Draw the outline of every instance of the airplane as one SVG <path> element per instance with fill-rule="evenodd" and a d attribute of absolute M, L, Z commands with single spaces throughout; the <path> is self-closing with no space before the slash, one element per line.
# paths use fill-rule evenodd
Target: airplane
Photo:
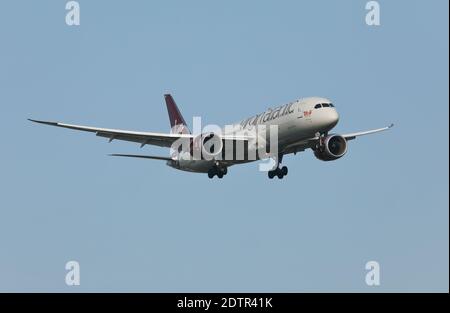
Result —
<path fill-rule="evenodd" d="M 288 174 L 287 166 L 281 166 L 284 155 L 296 153 L 311 149 L 318 160 L 325 161 L 332 161 L 343 157 L 347 152 L 348 142 L 358 137 L 384 131 L 393 128 L 393 123 L 386 127 L 365 131 L 342 134 L 328 133 L 338 124 L 339 115 L 333 103 L 326 98 L 316 97 L 303 98 L 265 111 L 231 125 L 222 132 L 206 132 L 199 134 L 191 134 L 187 124 L 173 98 L 169 93 L 164 95 L 171 127 L 171 133 L 144 132 L 93 127 L 30 119 L 29 121 L 42 124 L 82 131 L 91 132 L 100 137 L 108 138 L 109 142 L 116 140 L 130 141 L 140 144 L 141 148 L 147 145 L 152 145 L 171 148 L 171 157 L 148 155 L 122 154 L 110 154 L 114 156 L 160 160 L 166 161 L 166 165 L 179 170 L 200 173 L 206 173 L 210 179 L 216 176 L 220 179 L 228 173 L 228 167 L 235 165 L 271 158 L 274 162 L 274 166 L 268 171 L 268 177 L 281 179 Z M 276 153 L 258 153 L 261 146 L 267 149 L 271 140 L 254 130 L 262 126 L 272 128 L 276 127 L 278 132 L 275 143 Z M 243 152 L 239 154 L 236 147 L 240 147 Z"/>

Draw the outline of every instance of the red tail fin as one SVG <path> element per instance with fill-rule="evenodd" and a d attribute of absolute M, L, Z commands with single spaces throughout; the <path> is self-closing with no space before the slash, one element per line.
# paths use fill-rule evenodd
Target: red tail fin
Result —
<path fill-rule="evenodd" d="M 186 123 L 175 102 L 173 98 L 170 94 L 166 94 L 164 95 L 168 112 L 170 122 L 172 130 L 175 132 L 180 132 L 180 130 L 188 131 L 189 133 L 189 130 Z"/>

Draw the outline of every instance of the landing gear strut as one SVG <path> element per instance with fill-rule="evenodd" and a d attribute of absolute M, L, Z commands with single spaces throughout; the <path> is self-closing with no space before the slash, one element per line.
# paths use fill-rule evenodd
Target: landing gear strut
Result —
<path fill-rule="evenodd" d="M 221 168 L 217 166 L 213 166 L 208 172 L 208 176 L 211 180 L 214 176 L 218 175 L 216 176 L 220 179 L 227 174 L 227 168 Z"/>
<path fill-rule="evenodd" d="M 280 165 L 282 161 L 282 155 L 280 155 L 276 161 L 277 161 L 277 165 L 276 169 L 269 171 L 268 174 L 269 179 L 273 179 L 276 175 L 278 178 L 279 179 L 281 179 L 288 174 L 288 168 L 285 166 L 284 166 L 280 168 Z"/>

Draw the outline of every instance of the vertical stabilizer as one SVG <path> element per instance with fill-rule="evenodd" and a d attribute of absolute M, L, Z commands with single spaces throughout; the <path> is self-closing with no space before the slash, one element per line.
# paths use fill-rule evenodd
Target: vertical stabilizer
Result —
<path fill-rule="evenodd" d="M 168 112 L 171 128 L 173 133 L 182 133 L 180 132 L 186 133 L 184 132 L 190 133 L 190 132 L 184 119 L 175 102 L 173 98 L 170 94 L 165 94 L 164 96 Z"/>

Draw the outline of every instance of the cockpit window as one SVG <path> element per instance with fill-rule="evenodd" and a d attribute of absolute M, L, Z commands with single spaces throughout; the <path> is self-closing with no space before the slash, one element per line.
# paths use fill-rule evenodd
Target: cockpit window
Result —
<path fill-rule="evenodd" d="M 335 108 L 333 107 L 335 106 L 331 103 L 322 103 L 320 104 L 316 104 L 314 108 L 317 109 L 329 107 Z"/>

